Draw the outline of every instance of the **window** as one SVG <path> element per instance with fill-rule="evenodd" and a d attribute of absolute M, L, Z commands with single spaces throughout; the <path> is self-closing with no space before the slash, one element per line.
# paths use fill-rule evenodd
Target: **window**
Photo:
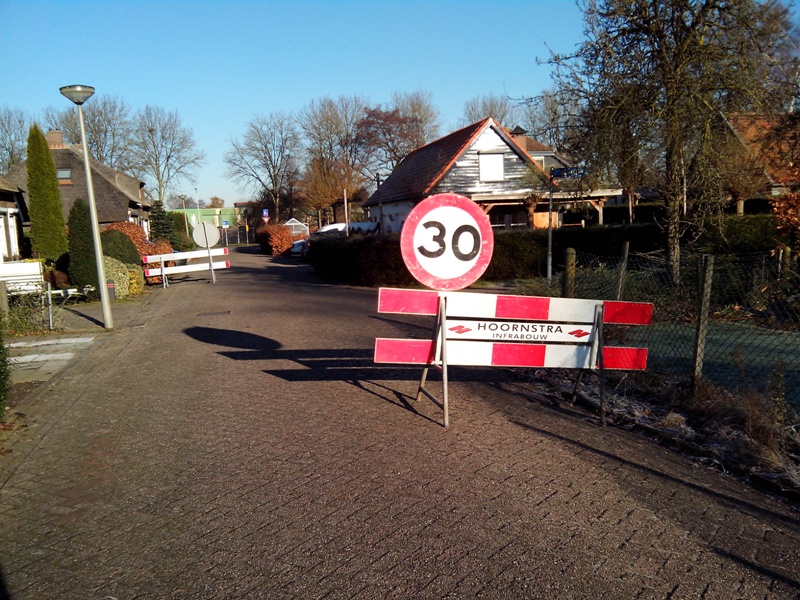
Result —
<path fill-rule="evenodd" d="M 479 154 L 479 176 L 481 182 L 504 181 L 504 175 L 503 154 L 499 153 L 483 154 Z"/>
<path fill-rule="evenodd" d="M 58 168 L 57 171 L 57 178 L 59 182 L 67 182 L 71 181 L 71 169 L 67 168 Z"/>

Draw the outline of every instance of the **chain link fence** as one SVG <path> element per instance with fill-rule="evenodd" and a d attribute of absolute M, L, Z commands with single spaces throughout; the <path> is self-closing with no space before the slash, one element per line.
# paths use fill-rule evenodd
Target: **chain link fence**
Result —
<path fill-rule="evenodd" d="M 654 305 L 653 324 L 643 327 L 634 327 L 610 332 L 610 343 L 649 347 L 648 369 L 679 381 L 692 381 L 698 376 L 718 387 L 738 395 L 755 391 L 773 398 L 781 398 L 800 409 L 800 266 L 787 250 L 772 253 L 730 256 L 685 255 L 681 257 L 679 284 L 669 274 L 663 253 L 617 257 L 598 256 L 581 252 L 575 254 L 574 297 L 650 302 Z M 708 313 L 702 310 L 705 298 Z"/>

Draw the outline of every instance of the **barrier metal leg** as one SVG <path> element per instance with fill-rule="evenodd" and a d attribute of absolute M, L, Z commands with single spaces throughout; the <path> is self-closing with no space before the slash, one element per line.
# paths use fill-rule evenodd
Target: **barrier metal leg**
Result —
<path fill-rule="evenodd" d="M 443 396 L 441 402 L 429 391 L 425 387 L 430 366 L 426 366 L 423 371 L 415 400 L 417 401 L 424 395 L 428 398 L 443 410 L 443 427 L 449 428 L 449 407 L 448 384 L 447 362 L 446 343 L 446 297 L 440 295 L 439 302 L 439 309 L 433 334 L 434 350 L 433 365 L 440 369 L 442 373 Z"/>
<path fill-rule="evenodd" d="M 607 422 L 607 411 L 605 393 L 605 373 L 603 352 L 604 348 L 603 323 L 604 306 L 602 303 L 597 305 L 595 312 L 595 338 L 592 349 L 592 358 L 591 367 L 599 369 L 599 383 L 600 405 L 601 426 L 606 428 Z"/>

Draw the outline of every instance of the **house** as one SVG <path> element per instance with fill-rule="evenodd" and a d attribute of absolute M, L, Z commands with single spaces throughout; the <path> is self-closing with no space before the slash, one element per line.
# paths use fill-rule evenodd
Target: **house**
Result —
<path fill-rule="evenodd" d="M 150 202 L 146 199 L 143 188 L 145 184 L 133 177 L 91 160 L 92 179 L 98 219 L 100 226 L 116 222 L 133 222 L 142 227 L 149 235 L 149 224 Z M 65 145 L 61 131 L 48 131 L 47 138 L 56 169 L 65 221 L 68 220 L 70 210 L 78 197 L 88 201 L 85 166 L 81 147 Z M 22 200 L 20 207 L 25 222 L 27 223 L 27 170 L 24 162 L 7 173 L 6 179 L 21 192 Z"/>
<path fill-rule="evenodd" d="M 427 197 L 439 193 L 455 193 L 468 197 L 481 206 L 495 228 L 526 227 L 547 227 L 551 192 L 556 209 L 553 214 L 553 224 L 558 225 L 558 209 L 579 202 L 595 202 L 601 210 L 606 197 L 618 195 L 620 190 L 603 190 L 592 192 L 567 192 L 555 182 L 551 190 L 549 173 L 555 168 L 569 167 L 570 163 L 551 149 L 527 137 L 521 127 L 508 131 L 491 118 L 486 118 L 417 149 L 407 155 L 363 205 L 367 220 L 380 223 L 383 232 L 399 232 L 413 207 Z"/>
<path fill-rule="evenodd" d="M 2 177 L 0 177 L 0 262 L 19 260 L 21 243 L 22 221 L 18 205 L 22 200 L 22 193 L 20 189 Z"/>
<path fill-rule="evenodd" d="M 785 196 L 800 186 L 800 170 L 797 165 L 800 160 L 800 133 L 796 116 L 788 113 L 783 120 L 779 117 L 769 117 L 752 114 L 740 114 L 729 116 L 726 120 L 730 130 L 738 141 L 743 152 L 738 158 L 742 172 L 749 173 L 751 178 L 761 188 L 759 197 L 737 197 L 737 214 L 745 213 L 745 201 L 753 201 Z"/>

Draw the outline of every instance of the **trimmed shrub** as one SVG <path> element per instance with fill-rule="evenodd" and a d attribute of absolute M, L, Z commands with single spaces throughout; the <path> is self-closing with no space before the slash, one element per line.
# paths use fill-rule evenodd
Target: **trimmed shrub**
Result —
<path fill-rule="evenodd" d="M 163 254 L 167 254 L 173 252 L 173 248 L 169 242 L 161 240 L 153 242 L 149 242 L 146 238 L 144 231 L 141 227 L 133 223 L 127 222 L 117 222 L 109 225 L 106 230 L 117 230 L 122 232 L 129 237 L 136 247 L 139 257 L 150 255 Z M 161 284 L 161 277 L 148 277 L 145 281 L 149 284 Z M 174 262 L 168 262 L 167 265 L 174 265 Z M 141 263 L 141 259 L 137 262 Z"/>
<path fill-rule="evenodd" d="M 379 236 L 356 236 L 349 238 L 341 238 L 334 236 L 320 238 L 311 245 L 308 259 L 317 274 L 327 279 L 354 285 L 374 286 L 381 285 L 411 285 L 415 282 L 405 266 L 400 249 L 399 235 L 394 234 Z"/>
<path fill-rule="evenodd" d="M 126 267 L 128 272 L 129 282 L 129 295 L 134 296 L 143 293 L 145 284 L 144 271 L 142 267 L 136 264 L 127 264 Z"/>
<path fill-rule="evenodd" d="M 120 261 L 112 257 L 104 256 L 103 261 L 106 279 L 114 282 L 115 290 L 115 295 L 117 299 L 122 299 L 129 296 L 129 277 L 127 267 Z"/>
<path fill-rule="evenodd" d="M 89 204 L 80 198 L 76 199 L 70 212 L 69 223 L 69 276 L 72 284 L 79 288 L 89 285 L 98 288 L 97 265 L 92 235 Z"/>
<path fill-rule="evenodd" d="M 133 242 L 127 235 L 120 231 L 115 229 L 107 229 L 101 233 L 101 240 L 104 256 L 108 256 L 116 259 L 125 264 L 138 264 L 140 262 L 140 257 L 136 247 Z"/>
<path fill-rule="evenodd" d="M 540 275 L 546 270 L 547 248 L 547 234 L 534 231 L 523 230 L 497 231 L 494 236 L 494 249 L 491 261 L 482 279 L 490 281 L 498 281 L 529 278 Z"/>
<path fill-rule="evenodd" d="M 174 248 L 179 251 L 189 251 L 194 247 L 194 243 L 190 233 L 191 228 L 187 226 L 187 219 L 184 213 L 170 211 L 168 214 L 172 221 L 174 230 L 178 233 L 178 245 L 173 244 Z"/>
<path fill-rule="evenodd" d="M 769 251 L 781 245 L 781 241 L 775 217 L 769 213 L 759 215 L 736 215 L 726 216 L 721 219 L 707 219 L 704 223 L 703 233 L 697 245 L 699 250 L 714 254 L 731 254 L 752 253 Z"/>
<path fill-rule="evenodd" d="M 287 227 L 283 225 L 265 225 L 257 229 L 255 233 L 255 239 L 261 250 L 265 254 L 273 256 L 279 256 L 291 248 L 293 241 L 291 230 Z"/>

